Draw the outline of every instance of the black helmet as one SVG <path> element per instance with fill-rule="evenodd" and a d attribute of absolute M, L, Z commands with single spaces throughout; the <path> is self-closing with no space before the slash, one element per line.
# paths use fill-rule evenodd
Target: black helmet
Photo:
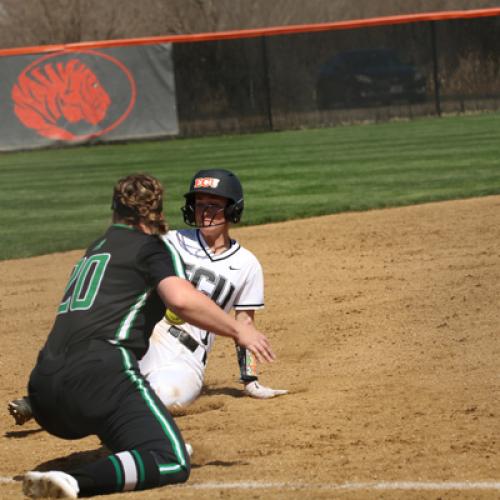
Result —
<path fill-rule="evenodd" d="M 182 209 L 184 220 L 188 225 L 196 226 L 194 201 L 196 193 L 202 193 L 211 194 L 227 198 L 229 202 L 224 211 L 225 219 L 230 222 L 237 223 L 240 221 L 244 206 L 243 191 L 241 184 L 237 176 L 233 173 L 227 170 L 221 169 L 208 169 L 198 171 L 191 180 L 188 192 L 184 194 L 186 201 L 185 205 Z"/>

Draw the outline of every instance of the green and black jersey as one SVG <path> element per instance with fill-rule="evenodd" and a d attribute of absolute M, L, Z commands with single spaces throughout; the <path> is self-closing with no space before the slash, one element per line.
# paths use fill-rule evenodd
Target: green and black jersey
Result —
<path fill-rule="evenodd" d="M 57 312 L 57 317 L 47 341 L 47 348 L 51 353 L 58 354 L 77 344 L 96 339 L 104 339 L 128 348 L 134 352 L 138 358 L 142 357 L 148 346 L 149 337 L 155 325 L 165 314 L 165 306 L 156 292 L 156 287 L 160 281 L 169 276 L 177 276 L 185 278 L 184 268 L 181 258 L 172 245 L 156 236 L 149 235 L 125 225 L 113 224 L 102 237 L 92 243 L 82 258 L 73 269 Z"/>

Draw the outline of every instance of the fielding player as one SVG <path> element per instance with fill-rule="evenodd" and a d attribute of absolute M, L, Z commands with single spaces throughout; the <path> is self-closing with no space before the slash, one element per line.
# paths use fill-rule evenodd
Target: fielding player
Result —
<path fill-rule="evenodd" d="M 168 232 L 163 238 L 177 250 L 184 262 L 187 276 L 194 286 L 208 296 L 227 312 L 234 308 L 236 320 L 253 324 L 255 311 L 264 307 L 264 297 L 262 267 L 254 255 L 229 236 L 230 224 L 240 222 L 244 206 L 243 189 L 235 173 L 220 169 L 200 170 L 191 180 L 183 211 L 185 223 L 197 228 Z M 140 369 L 164 404 L 173 413 L 181 412 L 199 396 L 203 385 L 207 356 L 214 342 L 214 334 L 180 320 L 168 309 L 166 317 L 156 325 L 146 354 L 139 362 Z M 241 381 L 244 385 L 244 392 L 251 397 L 265 399 L 288 393 L 286 390 L 278 390 L 263 386 L 258 381 L 255 356 L 248 350 L 236 345 Z M 32 414 L 28 399 L 23 398 L 9 402 L 9 410 L 19 426 L 31 418 Z"/>

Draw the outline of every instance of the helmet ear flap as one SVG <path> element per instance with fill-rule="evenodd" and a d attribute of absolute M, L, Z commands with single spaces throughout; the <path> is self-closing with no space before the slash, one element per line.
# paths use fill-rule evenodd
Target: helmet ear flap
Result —
<path fill-rule="evenodd" d="M 196 226 L 195 213 L 194 200 L 194 196 L 186 196 L 186 201 L 184 207 L 180 207 L 183 214 L 184 221 L 187 225 L 192 226 Z"/>
<path fill-rule="evenodd" d="M 225 209 L 224 213 L 225 215 L 225 219 L 230 222 L 235 223 L 240 222 L 244 206 L 243 198 L 233 203 L 229 203 Z"/>

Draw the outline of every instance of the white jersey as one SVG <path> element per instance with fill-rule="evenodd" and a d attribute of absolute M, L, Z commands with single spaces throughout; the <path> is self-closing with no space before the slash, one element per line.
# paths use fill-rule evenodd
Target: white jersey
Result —
<path fill-rule="evenodd" d="M 264 288 L 262 267 L 255 256 L 232 239 L 230 248 L 218 255 L 212 252 L 198 229 L 170 230 L 164 237 L 173 245 L 183 259 L 186 269 L 186 275 L 196 288 L 208 296 L 227 312 L 231 310 L 257 310 L 264 307 Z M 177 326 L 196 340 L 200 345 L 194 352 L 190 351 L 169 333 L 170 324 L 164 318 L 156 327 L 150 339 L 150 346 L 146 354 L 140 361 L 140 369 L 167 407 L 174 408 L 187 406 L 198 396 L 202 387 L 207 354 L 213 346 L 215 335 L 187 323 Z"/>
<path fill-rule="evenodd" d="M 179 253 L 185 264 L 187 277 L 197 289 L 203 292 L 228 313 L 231 309 L 240 310 L 257 310 L 264 307 L 264 289 L 262 268 L 258 260 L 251 252 L 239 245 L 238 241 L 232 240 L 230 248 L 220 254 L 215 255 L 210 249 L 198 229 L 188 229 L 176 231 L 169 231 L 166 237 L 174 246 Z M 182 328 L 201 344 L 205 345 L 208 353 L 211 349 L 216 335 L 186 323 Z"/>

